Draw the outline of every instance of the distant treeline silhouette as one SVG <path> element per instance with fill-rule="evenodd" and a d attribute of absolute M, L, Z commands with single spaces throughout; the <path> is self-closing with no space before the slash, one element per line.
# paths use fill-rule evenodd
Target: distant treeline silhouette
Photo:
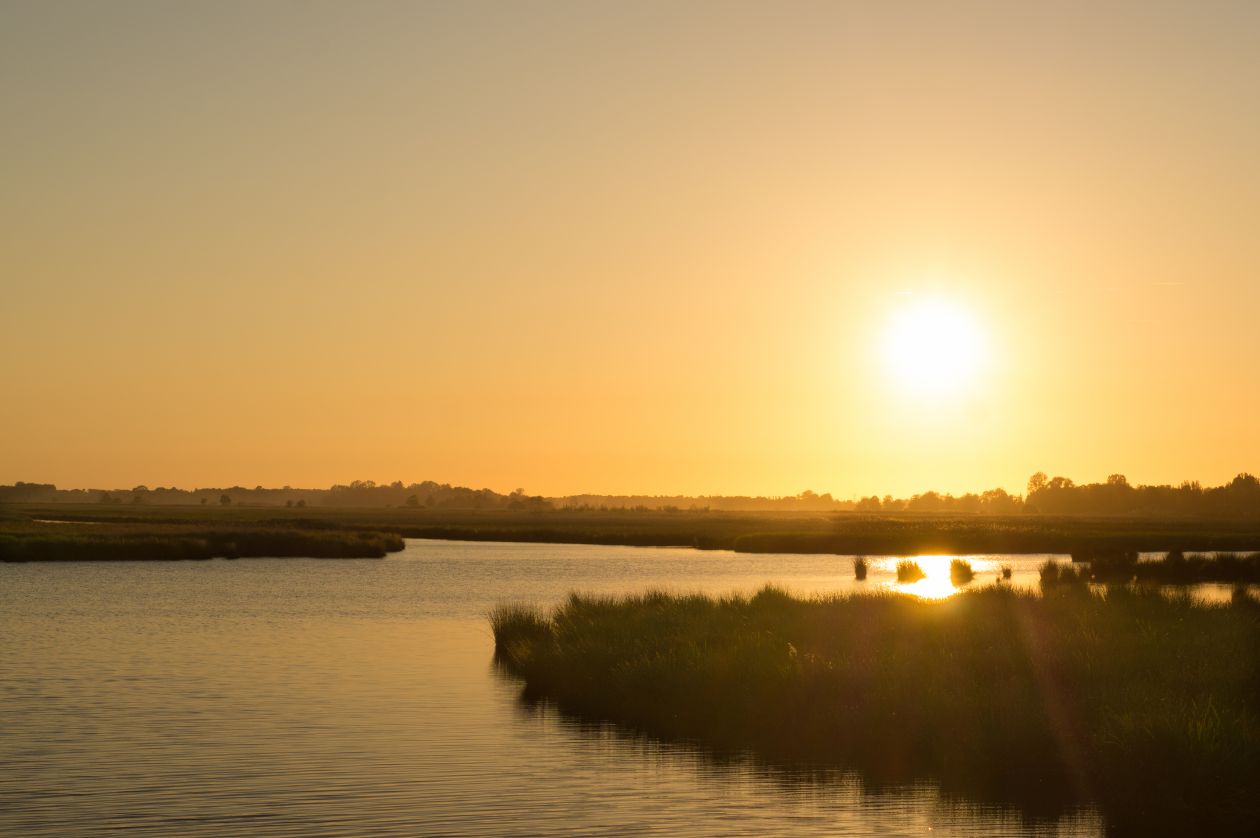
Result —
<path fill-rule="evenodd" d="M 566 496 L 551 499 L 555 506 L 562 509 L 603 511 L 622 510 L 700 511 L 773 511 L 820 512 L 852 510 L 856 506 L 854 502 L 837 500 L 829 493 L 818 494 L 809 489 L 798 494 L 789 496 L 735 496 L 635 495 L 608 495 L 586 494 Z"/>
<path fill-rule="evenodd" d="M 1230 483 L 1217 487 L 1204 487 L 1197 481 L 1187 481 L 1177 485 L 1131 485 L 1123 474 L 1112 474 L 1105 482 L 1076 485 L 1071 479 L 1058 476 L 1051 478 L 1039 471 L 1029 479 L 1026 497 L 1012 495 L 1001 489 L 957 496 L 931 491 L 905 499 L 866 497 L 856 504 L 857 511 L 887 513 L 945 513 L 999 515 L 1030 514 L 1065 515 L 1123 515 L 1139 517 L 1218 517 L 1251 518 L 1260 517 L 1260 480 L 1248 473 L 1240 473 Z"/>
<path fill-rule="evenodd" d="M 0 487 L 0 503 L 82 503 L 164 505 L 236 505 L 290 507 L 404 507 L 442 509 L 526 510 L 551 508 L 551 503 L 542 497 L 526 495 L 522 488 L 502 495 L 489 489 L 475 489 L 430 481 L 408 484 L 398 481 L 388 484 L 379 484 L 369 480 L 356 480 L 347 485 L 338 484 L 326 489 L 242 487 L 184 489 L 140 486 L 129 489 L 59 489 L 53 484 L 23 483 Z"/>
<path fill-rule="evenodd" d="M 53 484 L 23 483 L 0 487 L 0 503 L 72 503 L 188 505 L 430 509 L 434 510 L 543 511 L 553 510 L 613 512 L 620 511 L 709 512 L 852 512 L 879 514 L 943 514 L 997 516 L 1038 514 L 1152 517 L 1260 518 L 1260 479 L 1242 472 L 1224 486 L 1208 487 L 1190 481 L 1176 485 L 1131 485 L 1123 475 L 1113 474 L 1103 483 L 1076 484 L 1068 478 L 1038 472 L 1029 479 L 1026 496 L 1017 495 L 1000 488 L 957 496 L 931 491 L 905 498 L 869 496 L 852 502 L 807 490 L 794 496 L 575 495 L 551 498 L 526 494 L 522 488 L 507 494 L 435 482 L 378 484 L 367 479 L 320 489 L 242 487 L 186 489 L 138 486 L 131 489 L 59 489 Z"/>

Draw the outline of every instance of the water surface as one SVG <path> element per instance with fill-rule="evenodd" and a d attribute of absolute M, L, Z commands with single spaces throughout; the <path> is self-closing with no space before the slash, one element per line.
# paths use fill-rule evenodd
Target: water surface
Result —
<path fill-rule="evenodd" d="M 769 581 L 803 594 L 892 585 L 892 560 L 873 560 L 869 580 L 855 584 L 850 559 L 815 555 L 751 555 L 678 549 L 417 541 L 385 560 L 271 560 L 0 565 L 0 835 L 162 835 L 715 835 L 1100 835 L 1100 819 L 1088 810 L 1051 823 L 942 798 L 932 782 L 878 793 L 864 789 L 859 775 L 841 772 L 804 782 L 746 759 L 718 764 L 703 753 L 575 724 L 550 711 L 523 708 L 517 684 L 494 673 L 486 611 L 500 601 L 555 603 L 572 589 L 609 594 L 649 589 L 751 593 Z M 1012 564 L 1015 584 L 1030 585 L 1044 556 L 976 558 L 977 584 L 992 584 L 1000 564 Z"/>

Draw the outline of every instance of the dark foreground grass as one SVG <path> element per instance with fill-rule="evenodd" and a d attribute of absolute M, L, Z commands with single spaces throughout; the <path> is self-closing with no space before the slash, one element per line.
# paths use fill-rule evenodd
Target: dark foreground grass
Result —
<path fill-rule="evenodd" d="M 1219 608 L 1124 588 L 1092 595 L 1085 586 L 1051 587 L 1044 598 L 995 585 L 935 603 L 886 594 L 800 601 L 770 588 L 749 599 L 660 594 L 614 599 L 574 596 L 550 614 L 526 608 L 501 608 L 492 615 L 497 659 L 506 671 L 523 679 L 526 699 L 547 701 L 582 719 L 612 721 L 653 736 L 702 744 L 716 754 L 751 750 L 773 763 L 828 764 L 860 769 L 872 786 L 934 778 L 946 792 L 972 801 L 1013 804 L 1034 815 L 1052 816 L 1084 802 L 1100 805 L 1112 834 L 1247 834 L 1260 817 L 1260 724 L 1257 719 L 1260 672 L 1260 607 L 1249 597 Z"/>
<path fill-rule="evenodd" d="M 397 535 L 364 531 L 304 530 L 288 527 L 239 524 L 221 524 L 217 526 L 165 524 L 66 524 L 9 519 L 0 521 L 0 562 L 58 561 L 185 560 L 261 557 L 378 558 L 403 548 L 403 540 Z"/>

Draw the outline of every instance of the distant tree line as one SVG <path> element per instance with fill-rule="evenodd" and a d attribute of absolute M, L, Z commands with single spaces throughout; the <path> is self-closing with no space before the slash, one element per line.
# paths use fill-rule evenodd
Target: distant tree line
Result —
<path fill-rule="evenodd" d="M 332 486 L 323 502 L 327 506 L 366 507 L 387 505 L 437 509 L 501 509 L 540 510 L 553 508 L 551 502 L 540 496 L 528 496 L 523 489 L 519 488 L 506 495 L 487 489 L 474 489 L 431 481 L 409 484 L 398 481 L 388 484 L 380 484 L 367 480 Z"/>
<path fill-rule="evenodd" d="M 856 511 L 876 513 L 946 513 L 1000 515 L 1021 514 L 1074 515 L 1119 515 L 1141 517 L 1193 517 L 1260 518 L 1260 480 L 1248 473 L 1240 473 L 1231 482 L 1219 487 L 1204 487 L 1198 482 L 1184 482 L 1178 485 L 1131 485 L 1123 474 L 1112 474 L 1102 483 L 1076 484 L 1070 479 L 1038 472 L 1028 480 L 1026 496 L 1012 495 L 1001 489 L 955 496 L 931 491 L 904 499 L 872 496 L 861 499 L 856 505 Z"/>
<path fill-rule="evenodd" d="M 567 496 L 553 499 L 557 506 L 564 509 L 606 511 L 624 510 L 637 511 L 657 510 L 670 512 L 693 511 L 787 511 L 814 512 L 841 511 L 854 509 L 854 502 L 834 499 L 830 493 L 817 494 L 810 489 L 799 494 L 788 496 L 749 496 L 607 495 L 585 494 Z"/>
<path fill-rule="evenodd" d="M 857 502 L 855 509 L 861 512 L 908 513 L 945 513 L 999 515 L 1019 514 L 1025 512 L 1025 502 L 1021 496 L 1009 494 L 1006 490 L 997 488 L 979 494 L 969 493 L 958 496 L 930 491 L 907 498 L 899 499 L 887 494 L 882 499 L 876 496 L 866 497 Z"/>
<path fill-rule="evenodd" d="M 339 484 L 326 489 L 265 488 L 259 485 L 251 489 L 241 486 L 188 489 L 139 486 L 129 489 L 59 489 L 52 484 L 18 482 L 8 486 L 0 486 L 0 503 L 72 503 L 241 506 L 281 506 L 289 508 L 324 507 L 402 507 L 440 509 L 504 509 L 539 510 L 552 508 L 550 501 L 539 496 L 529 496 L 520 488 L 506 495 L 487 489 L 474 489 L 429 481 L 408 484 L 398 481 L 388 484 L 379 484 L 369 480 L 358 480 L 346 485 Z"/>
<path fill-rule="evenodd" d="M 1243 518 L 1260 517 L 1260 480 L 1248 473 L 1240 473 L 1231 482 L 1219 487 L 1203 487 L 1196 481 L 1175 485 L 1146 485 L 1132 486 L 1122 474 L 1112 474 L 1105 482 L 1079 485 L 1064 477 L 1049 478 L 1041 471 L 1029 478 L 1026 511 L 1049 514 L 1109 514 L 1152 516 L 1238 517 Z"/>
<path fill-rule="evenodd" d="M 128 490 L 59 489 L 53 484 L 19 482 L 0 488 L 0 503 L 74 503 L 309 507 L 334 507 L 544 511 L 558 508 L 567 510 L 700 512 L 707 511 L 768 511 L 991 515 L 1043 514 L 1048 515 L 1118 515 L 1142 517 L 1191 517 L 1260 518 L 1260 479 L 1243 472 L 1221 487 L 1204 487 L 1193 481 L 1176 485 L 1131 485 L 1123 475 L 1113 474 L 1102 483 L 1078 484 L 1067 478 L 1038 472 L 1028 480 L 1026 496 L 1014 495 L 1001 488 L 958 496 L 931 491 L 905 498 L 869 496 L 854 502 L 808 491 L 784 497 L 716 496 L 579 495 L 554 498 L 530 495 L 520 488 L 507 494 L 434 482 L 381 484 L 365 479 L 321 489 L 242 487 L 186 489 L 138 486 Z"/>

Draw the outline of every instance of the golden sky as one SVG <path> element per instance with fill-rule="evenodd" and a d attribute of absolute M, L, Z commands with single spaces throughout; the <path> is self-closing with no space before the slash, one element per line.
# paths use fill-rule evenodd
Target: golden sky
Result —
<path fill-rule="evenodd" d="M 552 494 L 579 492 L 854 494 L 1022 488 L 1034 470 L 1091 481 L 1122 471 L 1134 482 L 1222 481 L 1260 464 L 1260 2 L 838 3 L 4 3 L 0 4 L 0 481 L 47 481 L 63 486 L 325 485 L 354 479 L 439 481 Z"/>

